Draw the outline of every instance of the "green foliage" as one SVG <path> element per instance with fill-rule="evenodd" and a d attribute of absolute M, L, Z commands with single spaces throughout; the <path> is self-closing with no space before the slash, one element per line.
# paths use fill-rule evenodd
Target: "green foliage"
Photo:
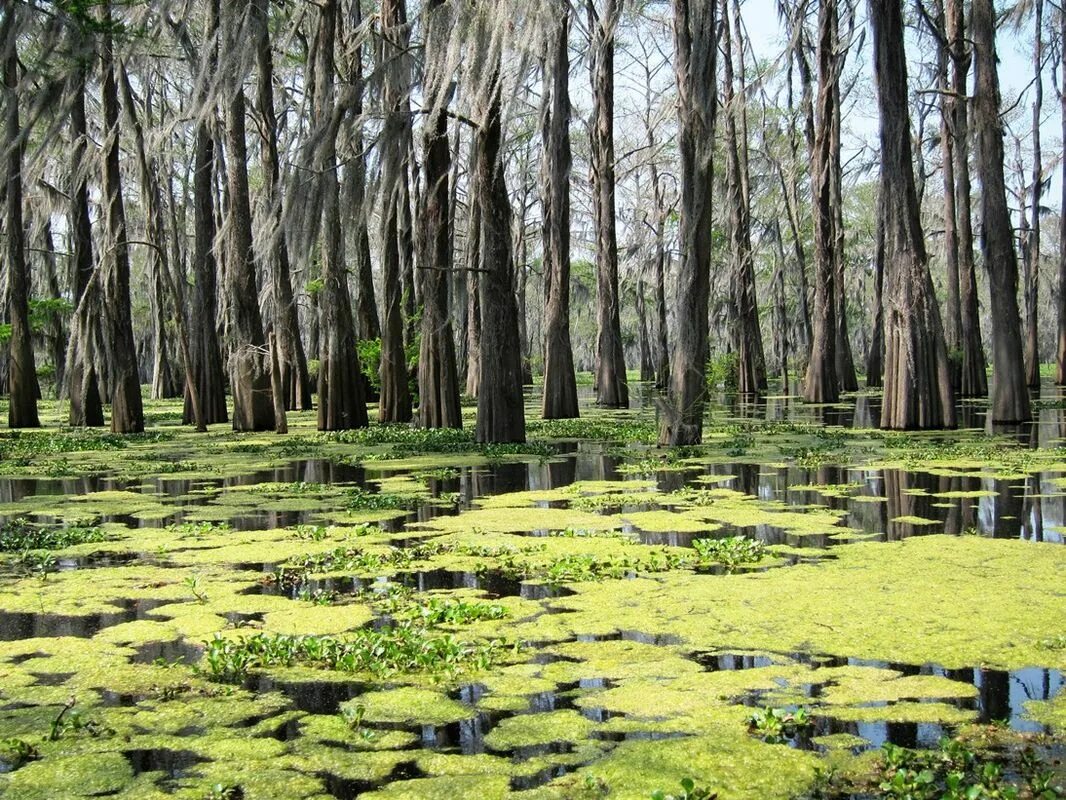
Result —
<path fill-rule="evenodd" d="M 432 596 L 428 601 L 413 606 L 409 612 L 411 616 L 428 626 L 451 625 L 465 624 L 483 620 L 498 620 L 508 615 L 506 609 L 498 604 L 457 600 L 446 600 Z"/>
<path fill-rule="evenodd" d="M 69 318 L 73 311 L 73 306 L 69 301 L 63 298 L 49 298 L 45 299 L 29 299 L 29 320 L 31 332 L 36 335 L 42 334 L 53 320 Z M 12 330 L 10 324 L 0 324 L 0 344 L 5 344 L 10 341 Z"/>
<path fill-rule="evenodd" d="M 204 800 L 243 800 L 244 796 L 244 792 L 240 785 L 215 783 L 204 796 Z"/>
<path fill-rule="evenodd" d="M 376 339 L 364 339 L 357 342 L 356 347 L 361 369 L 369 384 L 376 391 L 380 391 L 380 373 L 382 344 L 380 338 Z"/>
<path fill-rule="evenodd" d="M 166 530 L 176 533 L 182 538 L 200 539 L 232 532 L 232 528 L 228 522 L 222 522 L 205 521 L 201 522 L 191 522 L 173 523 L 166 526 Z"/>
<path fill-rule="evenodd" d="M 345 494 L 345 506 L 350 510 L 401 510 L 409 508 L 411 504 L 411 499 L 403 495 L 380 492 L 371 492 L 360 487 L 356 487 L 348 490 Z"/>
<path fill-rule="evenodd" d="M 34 524 L 23 518 L 19 518 L 0 526 L 0 552 L 8 552 L 17 553 L 35 550 L 56 550 L 87 543 L 98 543 L 110 539 L 100 528 L 76 526 L 66 527 L 48 527 Z"/>
<path fill-rule="evenodd" d="M 714 562 L 722 564 L 728 567 L 734 567 L 741 564 L 758 562 L 766 556 L 766 548 L 763 542 L 743 536 L 732 536 L 721 539 L 697 539 L 691 542 L 701 561 Z"/>
<path fill-rule="evenodd" d="M 40 756 L 36 746 L 19 738 L 0 739 L 0 761 L 9 771 L 17 769 L 27 763 L 37 760 Z"/>
<path fill-rule="evenodd" d="M 736 392 L 738 385 L 738 366 L 737 355 L 731 351 L 710 357 L 706 366 L 706 383 L 709 390 L 713 392 L 720 388 L 727 393 Z"/>
<path fill-rule="evenodd" d="M 813 727 L 813 722 L 807 710 L 801 707 L 793 710 L 767 707 L 766 709 L 757 710 L 749 717 L 748 724 L 749 730 L 758 736 L 764 741 L 771 744 L 779 744 L 794 738 L 801 731 L 808 730 Z"/>
<path fill-rule="evenodd" d="M 344 638 L 328 636 L 293 636 L 258 634 L 249 638 L 227 639 L 218 634 L 205 644 L 205 652 L 199 670 L 210 679 L 226 683 L 241 683 L 252 670 L 273 667 L 290 667 L 299 665 L 352 673 L 369 673 L 381 678 L 400 673 L 422 673 L 434 675 L 451 675 L 470 670 L 484 670 L 502 656 L 501 642 L 466 642 L 449 635 L 436 634 L 423 627 L 404 623 L 375 629 L 361 629 Z"/>
<path fill-rule="evenodd" d="M 533 419 L 527 420 L 527 433 L 531 438 L 548 439 L 587 439 L 624 442 L 636 442 L 653 443 L 657 437 L 657 427 L 653 419 L 630 419 L 622 420 L 601 416 L 592 416 L 572 419 L 557 419 L 549 420 Z"/>

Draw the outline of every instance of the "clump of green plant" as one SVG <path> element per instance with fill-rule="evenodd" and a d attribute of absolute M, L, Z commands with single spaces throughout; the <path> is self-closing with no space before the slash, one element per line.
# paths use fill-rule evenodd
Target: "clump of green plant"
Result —
<path fill-rule="evenodd" d="M 210 787 L 204 796 L 204 800 L 243 800 L 244 796 L 244 790 L 238 785 L 217 783 Z"/>
<path fill-rule="evenodd" d="M 1038 648 L 1049 650 L 1066 650 L 1066 634 L 1060 634 L 1060 635 L 1050 638 L 1043 639 L 1038 642 Z"/>
<path fill-rule="evenodd" d="M 339 547 L 327 552 L 309 554 L 281 565 L 267 578 L 267 582 L 275 584 L 283 588 L 292 589 L 305 582 L 310 575 L 336 572 L 354 574 L 375 572 L 392 569 L 402 569 L 410 566 L 420 554 L 411 549 L 391 548 L 381 551 L 366 551 L 351 547 Z"/>
<path fill-rule="evenodd" d="M 312 590 L 306 587 L 299 591 L 297 595 L 297 599 L 311 603 L 317 606 L 326 606 L 334 604 L 337 600 L 339 595 L 336 591 L 319 589 Z"/>
<path fill-rule="evenodd" d="M 797 734 L 813 728 L 813 721 L 807 709 L 801 707 L 794 709 L 776 708 L 768 707 L 764 709 L 757 710 L 748 718 L 748 727 L 750 731 L 766 742 L 772 744 L 779 744 L 795 738 Z"/>
<path fill-rule="evenodd" d="M 92 738 L 114 735 L 115 731 L 109 727 L 90 718 L 86 718 L 81 712 L 75 709 L 76 698 L 72 696 L 63 706 L 51 723 L 49 732 L 45 737 L 45 741 L 54 742 L 68 736 L 86 735 Z"/>
<path fill-rule="evenodd" d="M 0 741 L 0 762 L 10 771 L 17 769 L 29 762 L 37 760 L 40 756 L 36 746 L 20 738 L 7 738 Z"/>
<path fill-rule="evenodd" d="M 720 539 L 697 539 L 692 542 L 701 562 L 715 562 L 731 568 L 742 564 L 758 562 L 766 556 L 766 548 L 763 542 L 743 536 L 732 536 Z"/>
<path fill-rule="evenodd" d="M 182 538 L 200 539 L 231 532 L 232 528 L 230 524 L 226 522 L 204 521 L 200 522 L 188 522 L 174 523 L 167 525 L 166 530 L 177 534 Z"/>
<path fill-rule="evenodd" d="M 206 592 L 200 584 L 200 574 L 194 574 L 186 577 L 183 583 L 185 587 L 199 604 L 204 605 L 208 602 L 208 596 Z"/>
<path fill-rule="evenodd" d="M 736 352 L 727 352 L 709 358 L 706 367 L 706 383 L 709 390 L 714 392 L 720 389 L 728 393 L 736 393 L 738 386 L 738 361 Z"/>
<path fill-rule="evenodd" d="M 293 528 L 293 536 L 298 539 L 313 541 L 321 541 L 327 538 L 331 532 L 329 527 L 320 525 L 300 524 Z"/>
<path fill-rule="evenodd" d="M 680 781 L 681 788 L 679 793 L 667 793 L 662 790 L 656 790 L 650 796 L 651 800 L 716 800 L 718 793 L 704 787 L 699 787 L 692 778 L 686 777 Z"/>
<path fill-rule="evenodd" d="M 359 734 L 364 741 L 373 741 L 376 737 L 376 732 L 369 728 L 363 726 L 366 710 L 365 704 L 357 703 L 346 703 L 341 705 L 341 714 L 343 718 L 352 730 Z"/>
<path fill-rule="evenodd" d="M 622 442 L 652 443 L 657 439 L 658 431 L 654 419 L 619 419 L 608 416 L 593 416 L 569 419 L 531 420 L 527 421 L 527 433 L 531 438 L 544 439 L 577 439 Z"/>
<path fill-rule="evenodd" d="M 1053 784 L 1054 777 L 1031 748 L 1026 748 L 1009 770 L 1005 763 L 978 752 L 962 739 L 943 737 L 934 751 L 915 751 L 889 744 L 883 745 L 877 785 L 884 796 L 904 800 L 1018 800 L 1023 797 L 1038 800 L 1056 800 L 1066 796 L 1061 787 Z M 1017 778 L 1013 780 L 1007 775 L 1016 770 Z"/>
<path fill-rule="evenodd" d="M 34 524 L 22 517 L 0 525 L 0 552 L 21 552 L 35 550 L 56 550 L 82 544 L 107 541 L 110 537 L 97 527 L 72 526 L 68 527 L 57 527 Z"/>
<path fill-rule="evenodd" d="M 507 610 L 500 604 L 447 599 L 432 597 L 425 602 L 412 606 L 409 613 L 414 618 L 429 626 L 466 624 L 483 620 L 498 620 L 507 616 Z"/>
<path fill-rule="evenodd" d="M 499 560 L 500 570 L 508 577 L 526 580 L 539 580 L 551 585 L 626 578 L 641 573 L 659 573 L 691 566 L 691 560 L 682 553 L 663 550 L 649 550 L 638 557 L 621 556 L 613 557 L 600 557 L 589 554 L 570 554 L 546 563 L 528 560 L 518 553 L 502 555 Z"/>
<path fill-rule="evenodd" d="M 348 490 L 345 494 L 345 504 L 348 510 L 400 510 L 407 509 L 411 504 L 411 499 L 403 495 L 378 492 L 371 492 L 365 489 L 357 487 Z"/>
<path fill-rule="evenodd" d="M 382 678 L 399 673 L 422 673 L 434 675 L 452 675 L 469 670 L 483 670 L 500 658 L 503 650 L 501 641 L 466 642 L 449 635 L 433 633 L 426 628 L 407 623 L 379 628 L 361 629 L 344 638 L 329 636 L 294 636 L 257 634 L 249 638 L 227 639 L 218 634 L 206 644 L 200 671 L 212 680 L 228 683 L 242 683 L 252 669 L 301 665 L 353 673 L 368 673 Z"/>

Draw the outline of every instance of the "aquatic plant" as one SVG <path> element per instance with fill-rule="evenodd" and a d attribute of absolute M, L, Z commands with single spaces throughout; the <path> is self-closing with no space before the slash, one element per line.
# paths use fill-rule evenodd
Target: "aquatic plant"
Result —
<path fill-rule="evenodd" d="M 228 683 L 241 683 L 253 669 L 300 665 L 354 673 L 369 673 L 379 677 L 414 672 L 438 675 L 485 669 L 501 656 L 503 648 L 500 641 L 466 642 L 449 635 L 434 634 L 425 628 L 408 623 L 373 629 L 361 629 L 343 638 L 330 636 L 296 636 L 257 634 L 249 638 L 228 639 L 218 635 L 206 643 L 200 671 L 212 680 Z"/>
<path fill-rule="evenodd" d="M 9 738 L 0 740 L 0 761 L 10 770 L 14 770 L 31 761 L 37 760 L 40 756 L 36 746 L 20 738 Z"/>
<path fill-rule="evenodd" d="M 787 709 L 767 707 L 754 712 L 748 719 L 748 729 L 769 744 L 779 744 L 796 737 L 798 733 L 811 728 L 814 725 L 809 713 L 805 708 Z"/>
<path fill-rule="evenodd" d="M 402 510 L 410 507 L 412 501 L 410 497 L 403 495 L 369 491 L 360 487 L 348 489 L 343 500 L 348 510 Z"/>
<path fill-rule="evenodd" d="M 167 525 L 166 530 L 177 534 L 182 538 L 200 539 L 231 532 L 232 528 L 228 522 L 203 521 L 201 522 L 188 522 L 174 523 Z"/>
<path fill-rule="evenodd" d="M 765 545 L 761 541 L 742 536 L 732 536 L 720 539 L 697 539 L 691 542 L 701 561 L 719 563 L 729 567 L 734 567 L 740 564 L 757 562 L 763 559 L 767 553 Z"/>
<path fill-rule="evenodd" d="M 55 550 L 88 543 L 96 543 L 107 541 L 110 537 L 97 527 L 72 526 L 68 527 L 48 526 L 35 524 L 24 518 L 18 518 L 0 526 L 0 552 L 19 552 L 33 550 Z"/>
<path fill-rule="evenodd" d="M 414 605 L 409 612 L 410 616 L 421 621 L 428 626 L 465 624 L 483 620 L 498 620 L 507 616 L 507 610 L 499 604 L 458 600 L 448 600 L 432 597 L 428 601 Z"/>

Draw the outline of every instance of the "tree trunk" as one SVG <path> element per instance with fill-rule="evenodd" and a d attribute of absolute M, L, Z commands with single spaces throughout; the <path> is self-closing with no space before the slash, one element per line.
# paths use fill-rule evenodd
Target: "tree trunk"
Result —
<path fill-rule="evenodd" d="M 944 197 L 943 224 L 944 230 L 945 294 L 945 340 L 949 353 L 953 387 L 958 388 L 961 382 L 961 360 L 956 354 L 961 354 L 962 336 L 962 317 L 960 291 L 959 246 L 955 185 L 955 127 L 957 98 L 953 97 L 949 73 L 950 41 L 947 37 L 947 25 L 943 0 L 937 0 L 937 32 L 945 37 L 937 55 L 938 84 L 941 117 L 940 138 L 942 161 Z"/>
<path fill-rule="evenodd" d="M 476 190 L 479 197 L 481 224 L 480 260 L 482 275 L 480 283 L 481 333 L 483 341 L 492 345 L 480 348 L 480 372 L 476 440 L 481 443 L 525 442 L 524 403 L 521 370 L 521 351 L 518 330 L 511 234 L 511 208 L 505 180 L 502 154 L 503 140 L 501 89 L 501 69 L 498 53 L 493 58 L 485 90 L 488 96 L 483 101 L 483 115 L 477 130 Z"/>
<path fill-rule="evenodd" d="M 404 249 L 406 245 L 403 228 L 405 206 L 409 196 L 405 188 L 408 178 L 406 154 L 404 148 L 405 128 L 410 124 L 408 102 L 410 64 L 406 54 L 408 40 L 405 0 L 383 0 L 381 10 L 382 64 L 384 86 L 382 100 L 385 116 L 381 138 L 382 244 L 381 260 L 384 297 L 384 322 L 382 332 L 381 351 L 379 420 L 383 423 L 409 422 L 413 418 L 404 345 Z"/>
<path fill-rule="evenodd" d="M 258 79 L 258 106 L 261 138 L 260 155 L 264 185 L 263 189 L 272 231 L 270 238 L 270 274 L 274 332 L 279 363 L 279 377 L 284 410 L 310 410 L 312 406 L 312 392 L 303 343 L 300 334 L 297 308 L 292 288 L 289 250 L 283 223 L 283 203 L 280 188 L 280 171 L 277 138 L 277 120 L 274 108 L 273 81 L 274 70 L 269 32 L 269 17 L 267 0 L 254 0 L 250 8 L 255 35 Z"/>
<path fill-rule="evenodd" d="M 466 265 L 466 291 L 467 295 L 466 318 L 466 395 L 477 399 L 481 381 L 481 294 L 482 228 L 482 202 L 477 184 L 476 170 L 479 159 L 480 136 L 475 135 L 471 143 L 470 162 L 473 173 L 469 189 Z"/>
<path fill-rule="evenodd" d="M 836 55 L 838 26 L 836 0 L 824 0 L 819 6 L 819 42 L 818 46 L 819 84 L 817 103 L 818 122 L 813 142 L 812 178 L 815 245 L 815 265 L 814 320 L 812 346 L 805 379 L 804 396 L 808 403 L 836 403 L 839 399 L 841 386 L 837 367 L 838 329 L 837 283 L 834 197 L 833 186 L 832 119 L 835 113 L 834 106 L 837 96 L 833 89 L 837 79 Z"/>
<path fill-rule="evenodd" d="M 731 277 L 730 285 L 731 341 L 737 364 L 737 392 L 742 395 L 764 395 L 767 387 L 765 359 L 757 304 L 751 234 L 750 204 L 746 138 L 747 134 L 743 69 L 743 42 L 740 38 L 739 9 L 735 7 L 736 27 L 735 33 L 729 21 L 729 1 L 721 0 L 722 27 L 725 62 L 723 81 L 724 88 L 725 144 L 727 159 L 728 228 L 730 241 Z M 740 75 L 740 96 L 734 93 L 734 60 L 737 56 L 733 47 L 734 34 L 737 38 Z"/>
<path fill-rule="evenodd" d="M 204 110 L 209 119 L 201 118 L 196 131 L 193 190 L 194 208 L 193 292 L 188 316 L 191 330 L 192 363 L 196 391 L 205 425 L 228 421 L 224 373 L 217 327 L 218 309 L 218 265 L 215 248 L 217 230 L 215 212 L 215 145 L 210 124 L 217 118 L 213 110 Z M 219 14 L 218 0 L 210 0 L 207 5 L 207 25 L 204 38 L 205 65 L 201 67 L 200 88 L 197 94 L 198 104 L 205 105 L 209 102 L 207 83 L 217 69 Z M 188 424 L 196 421 L 193 407 L 192 386 L 187 383 L 183 416 L 183 423 Z"/>
<path fill-rule="evenodd" d="M 879 207 L 883 218 L 884 253 L 885 365 L 881 427 L 904 430 L 955 427 L 955 417 L 948 358 L 937 299 L 928 267 L 913 168 L 907 86 L 902 0 L 869 0 L 874 46 L 874 58 L 881 124 L 881 178 Z"/>
<path fill-rule="evenodd" d="M 966 101 L 968 77 L 971 59 L 965 32 L 963 0 L 947 0 L 947 29 L 952 61 L 952 95 L 959 99 L 955 104 L 954 135 L 954 169 L 956 185 L 955 205 L 958 230 L 962 362 L 959 390 L 960 397 L 985 397 L 988 393 L 986 364 L 981 331 L 971 211 L 970 142 L 969 109 Z"/>
<path fill-rule="evenodd" d="M 87 157 L 88 144 L 85 98 L 85 68 L 79 68 L 72 74 L 71 138 L 70 185 L 70 226 L 74 261 L 73 288 L 75 311 L 72 317 L 70 338 L 67 355 L 67 391 L 70 402 L 68 422 L 72 426 L 103 426 L 104 420 L 92 342 L 99 334 L 99 316 L 93 303 L 82 305 L 83 297 L 95 271 L 92 247 L 92 233 L 89 207 Z"/>
<path fill-rule="evenodd" d="M 253 247 L 252 226 L 247 168 L 245 101 L 239 54 L 238 42 L 248 33 L 245 17 L 248 8 L 227 4 L 224 8 L 227 55 L 233 60 L 225 66 L 226 104 L 226 166 L 229 201 L 228 214 L 230 256 L 225 275 L 229 306 L 229 333 L 233 348 L 230 357 L 230 377 L 233 400 L 233 429 L 239 431 L 264 431 L 276 428 L 270 379 L 270 362 L 258 299 L 257 264 Z"/>
<path fill-rule="evenodd" d="M 103 284 L 106 313 L 110 323 L 109 347 L 110 351 L 112 420 L 110 429 L 114 433 L 135 433 L 144 431 L 144 420 L 131 313 L 129 252 L 120 171 L 120 148 L 119 103 L 112 44 L 110 3 L 106 0 L 101 7 L 103 30 L 101 46 L 102 102 L 105 136 L 103 174 L 104 203 L 107 226 L 105 271 Z"/>
<path fill-rule="evenodd" d="M 318 430 L 341 430 L 368 426 L 368 420 L 362 372 L 356 347 L 356 336 L 344 254 L 344 237 L 341 214 L 336 145 L 339 124 L 345 115 L 356 108 L 361 101 L 353 96 L 362 90 L 361 81 L 347 87 L 340 101 L 335 103 L 334 76 L 338 18 L 338 0 L 327 0 L 319 6 L 319 26 L 314 53 L 315 87 L 314 111 L 318 142 L 314 162 L 322 196 L 322 287 L 319 293 L 320 335 L 318 386 Z"/>
<path fill-rule="evenodd" d="M 1066 385 L 1066 214 L 1060 210 L 1058 284 L 1058 333 L 1056 383 L 1060 385 Z M 1060 74 L 1066 75 L 1066 10 L 1059 9 L 1060 40 Z M 1064 142 L 1066 140 L 1066 89 L 1060 95 L 1061 123 Z M 1062 170 L 1061 209 L 1066 209 L 1066 170 Z"/>
<path fill-rule="evenodd" d="M 24 143 L 19 114 L 19 88 L 16 11 L 12 5 L 5 9 L 0 36 L 6 56 L 4 60 L 5 146 L 7 156 L 5 233 L 8 270 L 8 317 L 11 330 L 9 345 L 8 380 L 9 397 L 8 422 L 10 428 L 40 428 L 37 406 L 38 389 L 29 317 L 29 274 L 25 251 L 25 232 L 23 223 L 22 162 Z"/>
<path fill-rule="evenodd" d="M 1041 137 L 1040 128 L 1043 98 L 1043 0 L 1034 0 L 1034 23 L 1035 27 L 1034 56 L 1034 99 L 1032 113 L 1032 156 L 1033 160 L 1032 181 L 1031 220 L 1028 233 L 1028 240 L 1024 249 L 1024 293 L 1026 314 L 1025 365 L 1027 387 L 1038 390 L 1040 385 L 1040 361 L 1038 329 L 1039 269 L 1040 265 L 1041 235 L 1040 207 L 1043 179 Z"/>
<path fill-rule="evenodd" d="M 660 405 L 661 415 L 659 441 L 660 445 L 685 445 L 701 443 L 706 385 L 705 375 L 708 346 L 709 277 L 711 265 L 714 125 L 716 106 L 716 24 L 714 4 L 692 0 L 673 0 L 674 67 L 678 94 L 679 133 L 678 138 L 681 173 L 681 257 L 675 306 L 677 322 L 671 371 L 671 386 L 668 399 Z"/>
<path fill-rule="evenodd" d="M 874 266 L 875 274 L 873 328 L 866 369 L 866 388 L 876 388 L 883 387 L 885 348 L 884 325 L 884 301 L 885 245 L 885 218 L 883 190 L 879 189 L 878 196 Z"/>
<path fill-rule="evenodd" d="M 993 423 L 1015 423 L 1031 420 L 1031 406 L 1025 379 L 1021 337 L 1021 324 L 1017 300 L 1018 277 L 1012 230 L 1006 198 L 1000 98 L 995 49 L 995 15 L 992 0 L 974 0 L 972 7 L 972 38 L 974 43 L 975 65 L 974 121 L 978 144 L 978 172 L 982 187 L 982 251 L 992 296 L 996 299 L 991 308 L 993 359 L 993 382 L 990 414 Z"/>
<path fill-rule="evenodd" d="M 620 0 L 605 0 L 598 15 L 594 0 L 586 0 L 591 34 L 590 48 L 593 97 L 593 108 L 590 135 L 594 221 L 596 232 L 597 287 L 597 335 L 595 384 L 598 404 L 602 406 L 624 408 L 630 405 L 620 323 L 615 193 L 616 189 L 614 134 L 614 59 L 616 30 L 621 12 Z"/>
<path fill-rule="evenodd" d="M 548 45 L 548 56 L 545 60 L 542 102 L 542 136 L 544 147 L 541 176 L 543 263 L 545 282 L 545 329 L 542 416 L 546 419 L 576 418 L 579 414 L 570 328 L 570 185 L 572 161 L 569 128 L 570 119 L 569 74 L 569 38 L 570 20 L 569 3 L 563 0 L 557 10 L 558 17 Z"/>
<path fill-rule="evenodd" d="M 447 105 L 449 100 L 448 77 L 444 70 L 451 13 L 442 0 L 430 0 L 426 10 L 426 55 L 425 96 L 430 115 L 426 118 L 423 147 L 423 166 L 425 181 L 421 219 L 423 309 L 418 373 L 419 393 L 419 422 L 425 428 L 461 428 L 462 424 L 455 350 L 449 299 L 449 283 L 452 271 L 451 200 L 451 152 L 448 131 Z"/>

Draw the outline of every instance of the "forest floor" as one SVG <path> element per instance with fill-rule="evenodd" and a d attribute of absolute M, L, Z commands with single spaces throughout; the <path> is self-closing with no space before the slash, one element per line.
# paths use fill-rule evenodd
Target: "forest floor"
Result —
<path fill-rule="evenodd" d="M 657 450 L 654 411 L 643 388 L 630 411 L 598 411 L 586 396 L 580 421 L 539 422 L 530 397 L 529 445 L 478 447 L 469 432 L 389 427 L 320 435 L 311 413 L 290 414 L 290 435 L 236 434 L 221 425 L 202 435 L 181 427 L 179 402 L 147 402 L 148 433 L 131 437 L 61 428 L 62 406 L 48 405 L 43 431 L 0 434 L 0 798 L 84 797 L 296 800 L 300 798 L 540 798 L 1061 797 L 1066 751 L 1066 401 L 1048 388 L 1037 425 L 994 434 L 984 431 L 982 404 L 965 404 L 960 431 L 916 434 L 879 432 L 876 396 L 852 395 L 838 407 L 813 408 L 781 396 L 750 407 L 720 402 L 710 410 L 703 447 Z"/>

